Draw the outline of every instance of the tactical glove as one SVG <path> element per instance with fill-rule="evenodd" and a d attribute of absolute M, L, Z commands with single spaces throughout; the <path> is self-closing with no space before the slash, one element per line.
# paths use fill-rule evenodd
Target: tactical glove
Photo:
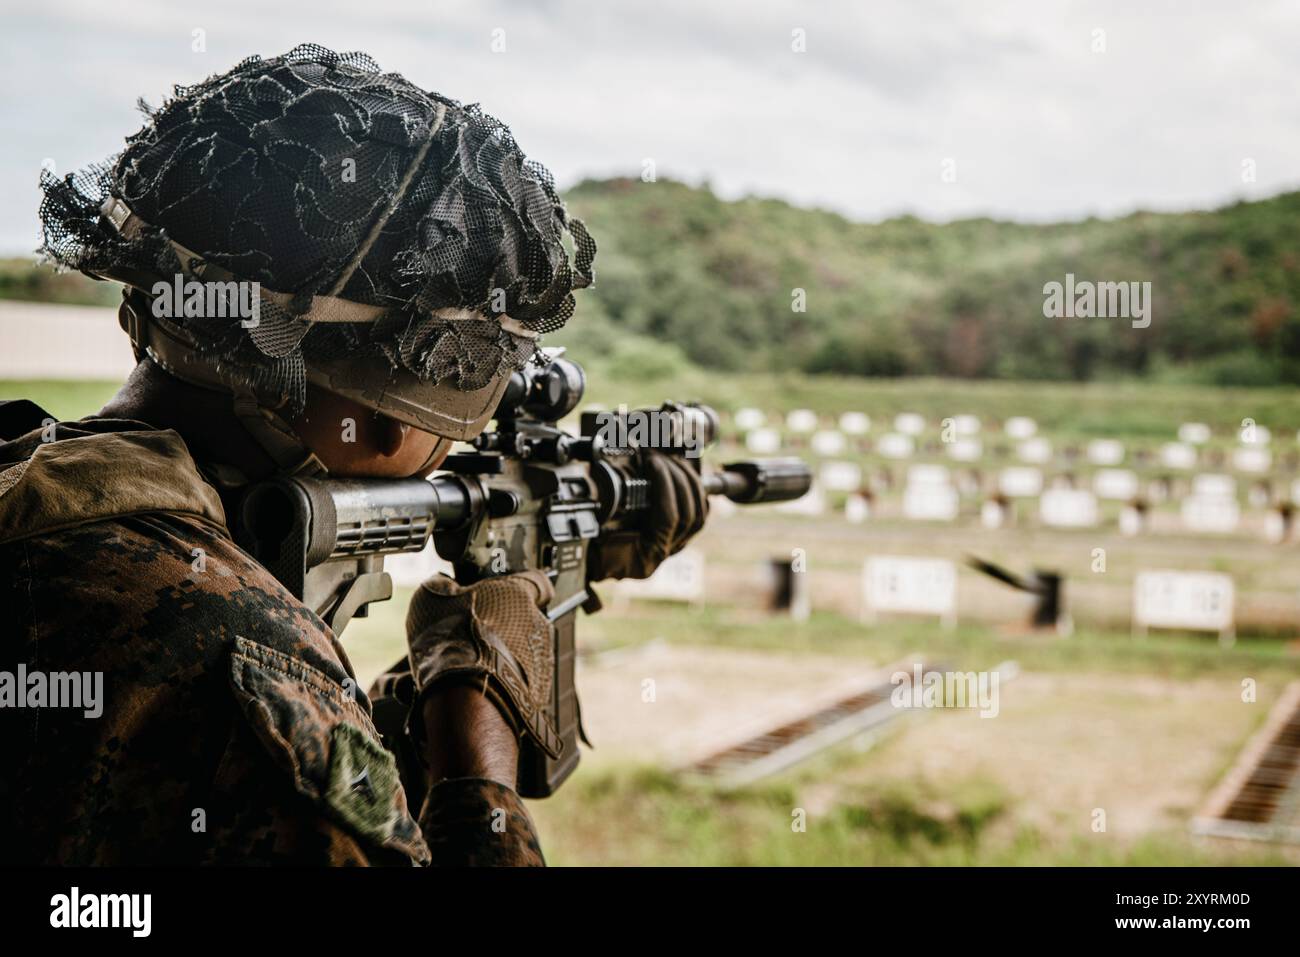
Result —
<path fill-rule="evenodd" d="M 550 697 L 554 670 L 555 645 L 553 627 L 542 610 L 554 597 L 553 587 L 544 572 L 531 571 L 484 580 L 465 588 L 443 575 L 426 580 L 412 597 L 407 616 L 407 632 L 412 674 L 418 696 L 412 717 L 421 714 L 421 704 L 432 691 L 457 683 L 477 688 L 493 700 L 518 737 L 529 736 L 554 759 L 562 748 L 561 738 L 543 710 Z M 413 735 L 420 738 L 423 723 L 416 718 L 409 727 Z"/>
<path fill-rule="evenodd" d="M 678 552 L 704 526 L 708 513 L 708 498 L 698 471 L 698 462 L 644 447 L 637 452 L 640 473 L 649 479 L 649 506 L 645 513 L 645 526 L 637 530 L 621 530 L 603 535 L 591 545 L 587 575 L 592 582 L 608 578 L 647 579 L 667 557 Z"/>

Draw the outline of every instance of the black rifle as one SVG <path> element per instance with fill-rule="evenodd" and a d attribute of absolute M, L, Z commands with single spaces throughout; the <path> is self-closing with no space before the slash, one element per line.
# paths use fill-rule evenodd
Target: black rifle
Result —
<path fill-rule="evenodd" d="M 497 429 L 478 436 L 473 453 L 449 455 L 442 467 L 447 472 L 428 479 L 338 479 L 280 478 L 253 486 L 243 498 L 236 517 L 236 540 L 338 635 L 352 618 L 365 616 L 369 603 L 392 598 L 392 579 L 383 570 L 384 555 L 422 550 L 432 536 L 437 553 L 451 564 L 461 585 L 530 569 L 546 570 L 556 594 L 547 610 L 557 641 L 550 713 L 564 744 L 558 760 L 527 744 L 521 751 L 519 792 L 527 798 L 550 795 L 577 765 L 580 722 L 574 681 L 575 619 L 579 607 L 592 614 L 601 606 L 586 578 L 587 553 L 592 540 L 613 531 L 637 527 L 648 507 L 648 480 L 639 474 L 635 449 L 648 435 L 658 450 L 687 456 L 698 470 L 698 453 L 716 438 L 718 418 L 707 406 L 672 403 L 634 413 L 584 413 L 577 437 L 556 425 L 581 402 L 586 378 L 577 362 L 557 357 L 513 375 L 495 414 Z M 797 458 L 732 463 L 702 476 L 706 491 L 742 504 L 798 499 L 811 485 L 810 469 Z"/>

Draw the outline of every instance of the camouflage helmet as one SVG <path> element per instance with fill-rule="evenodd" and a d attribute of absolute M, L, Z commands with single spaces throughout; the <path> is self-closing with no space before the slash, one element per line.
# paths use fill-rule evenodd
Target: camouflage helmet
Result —
<path fill-rule="evenodd" d="M 540 335 L 559 329 L 574 313 L 573 290 L 590 285 L 596 247 L 580 221 L 569 217 L 546 168 L 526 158 L 507 127 L 478 108 L 420 89 L 397 74 L 383 73 L 369 56 L 302 44 L 281 57 L 246 59 L 225 73 L 176 92 L 159 110 L 144 109 L 148 121 L 118 156 L 61 178 L 42 173 L 43 253 L 57 264 L 126 284 L 120 316 L 137 349 L 183 380 L 235 394 L 238 414 L 283 468 L 302 453 L 281 413 L 301 411 L 308 381 L 404 422 L 454 440 L 471 437 L 487 424 L 510 375 L 535 356 Z M 217 288 L 216 307 L 183 308 L 179 294 Z M 241 289 L 252 313 L 236 306 Z"/>

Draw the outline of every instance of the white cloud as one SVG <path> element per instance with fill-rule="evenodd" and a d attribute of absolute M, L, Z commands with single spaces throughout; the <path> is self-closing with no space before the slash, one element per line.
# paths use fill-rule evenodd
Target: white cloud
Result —
<path fill-rule="evenodd" d="M 35 246 L 36 171 L 47 156 L 63 171 L 111 154 L 139 124 L 134 99 L 160 100 L 174 82 L 190 82 L 225 69 L 250 52 L 272 55 L 305 40 L 369 52 L 386 68 L 459 99 L 477 102 L 509 124 L 529 154 L 547 164 L 563 186 L 589 174 L 638 173 L 643 158 L 655 158 L 660 174 L 710 183 L 727 197 L 753 192 L 833 208 L 865 220 L 910 211 L 935 220 L 983 214 L 1036 220 L 1215 205 L 1240 197 L 1266 195 L 1300 184 L 1300 13 L 1287 0 L 1262 0 L 1238 8 L 1218 3 L 883 2 L 874 4 L 663 0 L 655 2 L 422 3 L 400 0 L 201 4 L 138 0 L 125 8 L 91 0 L 52 0 L 33 12 L 5 16 L 12 52 L 0 65 L 0 121 L 7 138 L 0 162 L 0 250 L 21 251 Z M 806 30 L 807 53 L 791 52 L 791 29 Z M 490 53 L 491 30 L 505 29 L 506 53 Z M 939 175 L 944 158 L 956 160 L 957 182 L 945 183 Z M 191 30 L 206 30 L 207 53 L 191 52 Z M 1256 161 L 1258 182 L 1241 183 L 1241 161 Z M 1106 53 L 1091 52 L 1095 29 L 1105 30 Z"/>

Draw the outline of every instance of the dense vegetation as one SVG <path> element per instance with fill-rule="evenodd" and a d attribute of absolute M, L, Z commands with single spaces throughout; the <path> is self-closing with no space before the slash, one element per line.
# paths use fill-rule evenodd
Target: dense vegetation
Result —
<path fill-rule="evenodd" d="M 587 361 L 618 356 L 660 374 L 693 364 L 707 370 L 824 372 L 858 375 L 1093 381 L 1135 377 L 1224 385 L 1259 386 L 1300 383 L 1300 192 L 1207 212 L 1168 214 L 1137 213 L 1120 219 L 1034 225 L 975 219 L 937 225 L 906 217 L 875 224 L 854 223 L 832 212 L 797 208 L 773 199 L 720 200 L 707 190 L 669 181 L 610 180 L 582 182 L 567 195 L 573 212 L 585 219 L 601 245 L 597 286 L 580 297 L 581 335 L 565 339 Z M 1069 274 L 1088 281 L 1151 281 L 1154 319 L 1141 330 L 1121 319 L 1048 319 L 1043 316 L 1043 285 Z M 11 260 L 0 264 L 0 297 L 111 304 L 113 288 Z M 806 311 L 792 309 L 795 289 L 805 291 Z"/>
<path fill-rule="evenodd" d="M 601 324 L 676 343 L 692 361 L 705 367 L 753 371 L 782 369 L 878 376 L 933 375 L 978 378 L 1077 380 L 1146 377 L 1238 385 L 1300 383 L 1300 192 L 1203 213 L 1136 214 L 1120 219 L 1032 226 L 977 218 L 938 226 L 909 217 L 862 225 L 827 211 L 800 209 L 776 200 L 721 201 L 707 191 L 671 182 L 646 183 L 626 179 L 581 183 L 567 197 L 601 244 L 597 285 L 584 305 L 587 334 Z M 1064 280 L 1066 273 L 1091 281 L 1151 281 L 1154 306 L 1151 327 L 1139 330 L 1118 319 L 1048 319 L 1043 316 L 1044 283 Z M 806 290 L 806 313 L 791 309 L 794 289 Z"/>

